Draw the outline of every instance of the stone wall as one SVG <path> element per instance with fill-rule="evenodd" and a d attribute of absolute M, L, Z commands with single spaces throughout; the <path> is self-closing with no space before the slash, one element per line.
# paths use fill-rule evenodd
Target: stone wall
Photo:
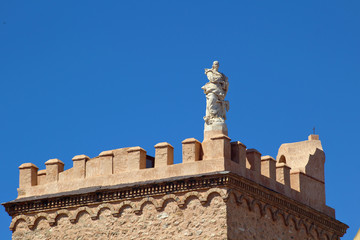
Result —
<path fill-rule="evenodd" d="M 331 239 L 333 233 L 327 233 L 313 227 L 310 230 L 311 223 L 302 222 L 301 220 L 294 217 L 288 218 L 288 214 L 284 214 L 274 215 L 278 213 L 270 207 L 266 207 L 264 210 L 264 205 L 254 204 L 251 207 L 251 202 L 247 202 L 245 199 L 238 202 L 232 196 L 227 203 L 227 215 L 228 239 L 231 240 L 243 239 L 274 240 L 296 239 L 301 240 L 327 240 Z"/>
<path fill-rule="evenodd" d="M 289 239 L 338 240 L 346 231 L 346 225 L 324 214 L 259 185 L 235 174 L 223 172 L 215 174 L 192 176 L 187 178 L 165 179 L 161 182 L 146 183 L 130 186 L 124 185 L 99 189 L 91 189 L 87 192 L 77 192 L 15 201 L 9 211 L 14 216 L 10 228 L 13 232 L 13 239 L 188 239 L 263 239 L 268 240 Z"/>
<path fill-rule="evenodd" d="M 188 194 L 182 206 L 172 198 L 166 197 L 162 207 L 157 207 L 153 200 L 149 201 L 137 200 L 128 204 L 118 203 L 95 205 L 88 207 L 73 208 L 66 211 L 49 212 L 41 215 L 35 215 L 30 230 L 26 219 L 21 219 L 14 224 L 13 240 L 75 239 L 79 240 L 104 239 L 152 239 L 156 240 L 165 239 L 227 239 L 231 240 L 242 239 L 277 240 L 290 239 L 313 240 L 324 240 L 337 239 L 332 233 L 324 230 L 310 222 L 303 221 L 282 211 L 258 201 L 252 203 L 254 199 L 244 198 L 239 199 L 239 194 L 231 194 L 228 200 L 219 195 L 218 190 L 205 192 L 208 196 L 206 201 L 201 202 L 199 193 Z M 51 214 L 54 218 L 53 224 L 48 224 Z M 141 211 L 136 211 L 137 205 L 141 205 Z M 180 199 L 185 196 L 175 196 Z"/>
<path fill-rule="evenodd" d="M 226 212 L 226 204 L 220 196 L 212 194 L 204 205 L 197 197 L 189 197 L 182 208 L 175 201 L 171 199 L 165 203 L 163 209 L 158 211 L 153 203 L 147 202 L 142 205 L 142 211 L 136 214 L 130 205 L 125 205 L 115 216 L 108 206 L 93 206 L 87 209 L 80 210 L 76 209 L 70 210 L 70 212 L 76 212 L 75 220 L 71 221 L 69 216 L 72 213 L 64 212 L 56 215 L 55 224 L 51 227 L 45 216 L 36 219 L 31 230 L 25 220 L 21 220 L 16 223 L 14 227 L 13 240 L 24 240 L 67 239 L 88 240 L 95 239 L 99 240 L 116 239 L 151 239 L 155 240 L 166 239 L 227 239 Z M 92 211 L 96 211 L 97 218 L 92 217 Z M 113 208 L 119 207 L 119 204 L 112 204 Z"/>

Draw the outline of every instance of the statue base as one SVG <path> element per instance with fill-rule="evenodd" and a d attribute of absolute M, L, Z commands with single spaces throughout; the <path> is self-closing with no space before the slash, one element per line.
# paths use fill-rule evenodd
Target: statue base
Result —
<path fill-rule="evenodd" d="M 204 141 L 209 140 L 213 137 L 217 135 L 222 134 L 227 136 L 228 135 L 228 131 L 227 126 L 225 122 L 214 122 L 216 123 L 209 124 L 205 123 L 204 126 Z"/>
<path fill-rule="evenodd" d="M 230 138 L 226 135 L 228 135 L 228 130 L 225 122 L 216 122 L 218 123 L 206 124 L 205 122 L 204 135 L 204 139 L 202 143 L 202 147 L 203 155 L 202 160 L 220 160 L 224 161 L 230 159 L 231 159 L 231 149 Z"/>

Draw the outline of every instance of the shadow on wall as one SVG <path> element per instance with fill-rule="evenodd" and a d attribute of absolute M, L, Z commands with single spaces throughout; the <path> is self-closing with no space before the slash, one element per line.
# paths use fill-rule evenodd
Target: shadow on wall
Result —
<path fill-rule="evenodd" d="M 325 155 L 324 151 L 318 148 L 317 147 L 314 154 L 310 154 L 308 162 L 306 166 L 305 167 L 305 173 L 323 182 L 324 182 L 324 169 L 325 159 Z"/>

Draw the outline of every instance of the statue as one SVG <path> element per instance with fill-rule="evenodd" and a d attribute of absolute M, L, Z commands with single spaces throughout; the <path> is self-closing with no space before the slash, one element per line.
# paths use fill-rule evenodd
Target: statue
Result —
<path fill-rule="evenodd" d="M 224 100 L 226 96 L 228 89 L 229 84 L 228 79 L 224 74 L 218 71 L 219 65 L 219 61 L 214 61 L 211 69 L 205 69 L 205 73 L 209 81 L 209 82 L 205 84 L 202 88 L 206 96 L 206 116 L 204 117 L 205 123 L 205 130 L 211 130 L 211 125 L 223 126 L 223 130 L 227 130 L 225 123 L 226 117 L 226 113 L 229 109 L 229 101 Z"/>

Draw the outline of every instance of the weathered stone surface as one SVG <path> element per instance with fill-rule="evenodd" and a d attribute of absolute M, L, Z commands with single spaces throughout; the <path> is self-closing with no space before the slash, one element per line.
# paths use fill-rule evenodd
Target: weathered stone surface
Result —
<path fill-rule="evenodd" d="M 200 142 L 194 138 L 189 138 L 182 141 L 182 153 L 183 161 L 184 163 L 191 162 L 200 161 L 201 159 L 202 148 Z"/>
<path fill-rule="evenodd" d="M 205 122 L 205 132 L 208 131 L 220 130 L 227 134 L 227 127 L 225 123 L 226 117 L 226 113 L 229 109 L 229 102 L 225 100 L 226 95 L 228 91 L 228 85 L 229 87 L 228 78 L 224 74 L 218 71 L 219 65 L 219 61 L 214 61 L 211 69 L 205 69 L 205 73 L 209 81 L 202 88 L 206 96 L 206 114 L 204 118 Z"/>
<path fill-rule="evenodd" d="M 275 240 L 295 239 L 298 240 L 312 240 L 325 239 L 318 237 L 315 231 L 310 232 L 310 234 L 306 234 L 308 230 L 306 225 L 300 226 L 297 230 L 294 223 L 291 219 L 287 225 L 286 220 L 280 215 L 275 219 L 273 218 L 273 214 L 269 208 L 262 213 L 258 205 L 254 203 L 253 209 L 249 210 L 248 205 L 245 200 L 244 200 L 237 204 L 234 197 L 231 197 L 227 203 L 228 234 L 228 239 L 232 240 L 243 239 Z M 297 220 L 295 219 L 297 225 Z"/>
<path fill-rule="evenodd" d="M 27 239 L 32 240 L 59 239 L 84 239 L 88 240 L 97 239 L 185 239 L 256 239 L 267 240 L 290 239 L 309 240 L 340 239 L 333 232 L 330 224 L 322 224 L 309 219 L 304 215 L 297 216 L 275 204 L 269 204 L 242 192 L 235 190 L 229 192 L 221 188 L 212 188 L 206 191 L 202 190 L 176 194 L 169 194 L 154 198 L 150 197 L 109 203 L 92 204 L 88 206 L 46 211 L 39 213 L 16 217 L 13 226 L 13 240 Z"/>
<path fill-rule="evenodd" d="M 97 239 L 152 239 L 156 240 L 163 239 L 227 239 L 226 212 L 226 204 L 220 196 L 212 195 L 206 204 L 202 205 L 199 199 L 195 198 L 190 198 L 182 209 L 175 201 L 169 201 L 161 211 L 157 211 L 155 206 L 150 202 L 143 203 L 141 214 L 135 214 L 133 209 L 129 205 L 122 208 L 118 216 L 114 216 L 109 208 L 104 207 L 99 212 L 97 218 L 93 220 L 86 210 L 78 212 L 76 219 L 73 224 L 69 221 L 69 217 L 65 213 L 61 214 L 57 217 L 55 226 L 50 226 L 45 218 L 40 218 L 36 221 L 32 230 L 29 230 L 25 222 L 21 221 L 17 223 L 16 228 L 13 234 L 13 240 L 21 240 L 25 239 L 34 240 L 57 239 L 82 239 L 86 240 Z"/>
<path fill-rule="evenodd" d="M 166 142 L 162 142 L 155 145 L 155 168 L 164 167 L 169 166 L 167 165 L 172 165 L 174 160 L 174 149 L 172 145 Z"/>
<path fill-rule="evenodd" d="M 73 177 L 74 179 L 79 178 L 85 178 L 86 176 L 86 160 L 87 162 L 90 158 L 88 156 L 84 155 L 77 155 L 72 158 L 73 164 Z"/>
<path fill-rule="evenodd" d="M 254 239 L 256 229 L 263 233 L 262 238 L 267 231 L 268 236 L 260 239 L 279 239 L 283 236 L 287 239 L 337 239 L 345 233 L 347 226 L 333 218 L 251 181 L 232 173 L 226 172 L 213 173 L 215 174 L 192 176 L 187 178 L 169 179 L 157 182 L 147 182 L 131 185 L 124 185 L 95 188 L 59 195 L 51 195 L 41 198 L 35 197 L 6 203 L 7 210 L 13 217 L 10 227 L 14 235 L 14 239 L 57 239 L 58 235 L 68 232 L 76 237 L 85 237 L 85 239 L 97 239 L 103 236 L 111 237 L 114 232 L 125 232 L 119 239 L 179 239 L 183 238 L 192 239 Z M 109 210 L 113 218 L 102 221 L 102 212 Z M 320 236 L 313 238 L 311 231 L 315 232 Z M 140 226 L 146 226 L 147 231 L 142 232 Z M 124 222 L 128 223 L 128 219 L 132 219 L 129 224 L 122 226 Z M 297 232 L 292 231 L 291 224 L 293 224 Z M 208 222 L 213 223 L 212 227 L 207 226 Z M 67 220 L 62 226 L 61 219 Z M 151 232 L 151 236 L 142 235 Z M 272 235 L 279 238 L 270 238 Z M 171 206 L 172 211 L 167 210 Z M 93 238 L 89 236 L 98 236 Z"/>
<path fill-rule="evenodd" d="M 37 178 L 38 167 L 35 165 L 31 163 L 25 163 L 19 166 L 19 188 L 26 188 L 37 185 Z M 20 197 L 22 195 L 20 191 L 19 194 Z"/>

